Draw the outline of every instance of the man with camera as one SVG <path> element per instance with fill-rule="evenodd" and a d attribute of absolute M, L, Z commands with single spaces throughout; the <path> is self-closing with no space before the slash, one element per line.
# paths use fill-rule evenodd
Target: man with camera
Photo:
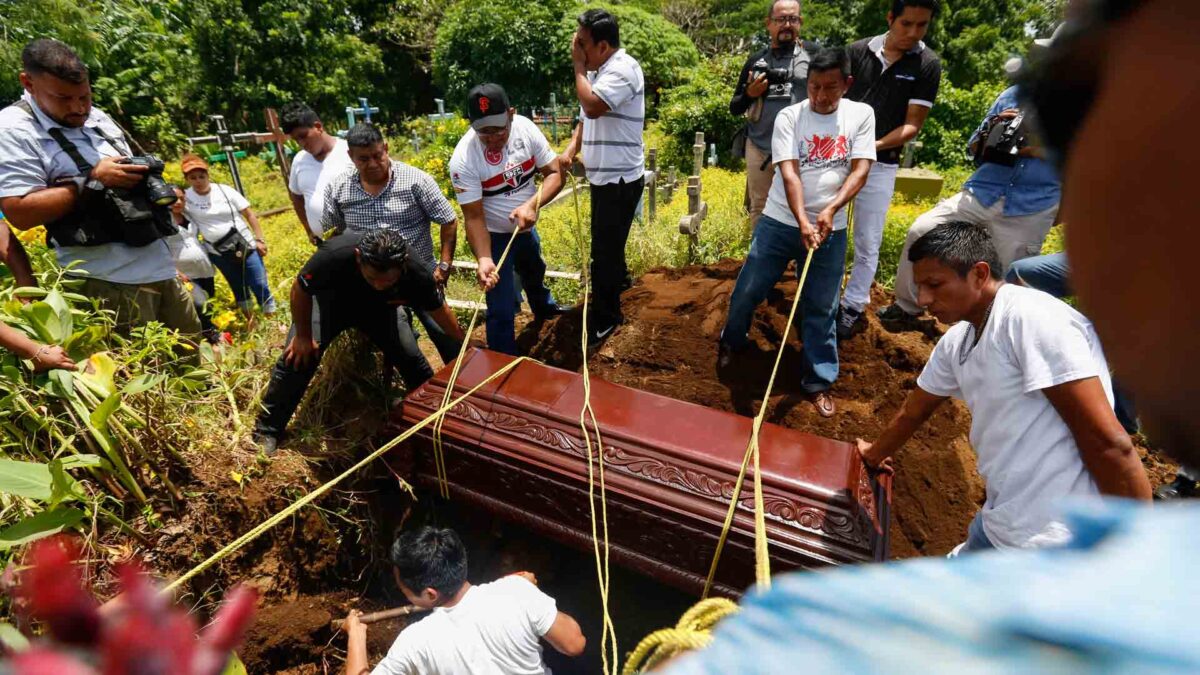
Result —
<path fill-rule="evenodd" d="M 1054 168 L 1041 157 L 1041 150 L 1028 132 L 1029 124 L 1019 107 L 1017 87 L 1011 87 L 999 95 L 970 141 L 970 150 L 975 155 L 978 168 L 965 184 L 962 191 L 943 201 L 919 217 L 909 229 L 899 262 L 895 284 L 895 302 L 879 312 L 880 321 L 890 330 L 919 329 L 919 319 L 925 310 L 919 305 L 908 251 L 916 240 L 942 223 L 952 221 L 964 221 L 988 226 L 1002 266 L 1000 273 L 1005 275 L 1014 261 L 1039 254 L 1046 235 L 1055 222 L 1060 199 L 1060 180 Z"/>
<path fill-rule="evenodd" d="M 67 45 L 52 39 L 36 39 L 23 48 L 20 80 L 26 92 L 20 101 L 0 111 L 0 209 L 11 224 L 22 231 L 44 224 L 59 264 L 71 275 L 85 279 L 80 291 L 116 313 L 118 331 L 155 320 L 186 335 L 199 334 L 199 322 L 190 297 L 177 278 L 174 263 L 164 237 L 176 232 L 169 207 L 176 199 L 174 190 L 162 180 L 163 162 L 152 156 L 133 156 L 123 133 L 108 115 L 94 107 L 87 68 Z"/>
<path fill-rule="evenodd" d="M 744 155 L 746 162 L 746 203 L 751 228 L 756 223 L 765 206 L 774 173 L 771 157 L 771 144 L 776 116 L 783 108 L 806 98 L 806 86 L 811 55 L 817 46 L 813 43 L 799 40 L 799 30 L 803 24 L 799 0 L 775 0 L 770 7 L 766 23 L 771 45 L 752 54 L 744 65 L 729 107 L 732 114 L 746 116 Z"/>
<path fill-rule="evenodd" d="M 859 40 L 847 48 L 851 59 L 853 80 L 847 99 L 870 104 L 875 112 L 878 160 L 873 166 L 867 183 L 854 201 L 851 224 L 855 254 L 852 270 L 844 291 L 838 318 L 838 339 L 850 339 L 866 328 L 863 314 L 870 300 L 870 290 L 876 274 L 886 215 L 891 203 L 902 147 L 919 133 L 935 101 L 940 83 L 941 69 L 939 56 L 922 41 L 939 9 L 938 0 L 893 0 L 887 17 L 888 29 L 885 34 Z"/>

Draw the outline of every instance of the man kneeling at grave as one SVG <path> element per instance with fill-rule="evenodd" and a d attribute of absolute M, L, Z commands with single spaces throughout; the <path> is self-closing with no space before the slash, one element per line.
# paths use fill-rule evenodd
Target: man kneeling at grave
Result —
<path fill-rule="evenodd" d="M 386 363 L 397 367 L 409 392 L 431 378 L 433 371 L 418 347 L 407 312 L 401 311 L 401 305 L 428 312 L 448 336 L 460 341 L 465 337 L 429 269 L 412 255 L 404 237 L 395 229 L 378 229 L 364 233 L 348 231 L 328 239 L 306 263 L 292 285 L 290 299 L 293 321 L 285 351 L 275 365 L 254 433 L 261 450 L 270 457 L 318 367 L 323 352 L 342 331 L 357 327 L 383 352 Z"/>
<path fill-rule="evenodd" d="M 808 99 L 780 110 L 773 128 L 772 154 L 776 170 L 763 213 L 756 224 L 748 256 L 739 274 L 731 299 L 727 321 L 720 337 L 718 368 L 723 370 L 737 363 L 737 354 L 748 346 L 747 335 L 755 309 L 780 279 L 789 261 L 796 260 L 799 272 L 808 250 L 813 250 L 811 266 L 801 294 L 800 338 L 803 345 L 801 386 L 822 417 L 831 417 L 836 411 L 829 391 L 839 371 L 836 332 L 836 317 L 847 244 L 845 206 L 863 188 L 875 157 L 874 114 L 869 105 L 842 99 L 850 85 L 850 64 L 844 49 L 827 49 L 816 54 L 809 63 Z"/>
<path fill-rule="evenodd" d="M 1147 475 L 1129 437 L 1114 414 L 1109 370 L 1094 328 L 1082 314 L 1045 292 L 1002 282 L 1000 259 L 986 226 L 954 220 L 938 226 L 916 240 L 909 251 L 919 304 L 942 322 L 954 325 L 942 336 L 900 410 L 874 443 L 857 442 L 866 464 L 879 467 L 903 445 L 949 396 L 964 400 L 972 415 L 970 438 L 986 488 L 986 502 L 968 528 L 967 539 L 951 555 L 995 548 L 1035 548 L 1065 543 L 1071 536 L 1059 513 L 1064 499 L 1090 500 L 1102 494 L 1149 500 L 1151 493 Z"/>
<path fill-rule="evenodd" d="M 367 626 L 358 620 L 361 613 L 355 609 L 346 619 L 348 638 L 346 669 L 347 675 L 483 675 L 539 675 L 549 672 L 542 659 L 541 637 L 562 654 L 574 657 L 581 655 L 587 642 L 576 620 L 557 609 L 555 600 L 538 589 L 531 573 L 517 573 L 477 587 L 467 581 L 467 552 L 454 530 L 425 527 L 400 534 L 393 544 L 390 553 L 395 579 L 401 591 L 414 606 L 433 612 L 402 630 L 383 660 L 371 671 L 367 649 Z"/>

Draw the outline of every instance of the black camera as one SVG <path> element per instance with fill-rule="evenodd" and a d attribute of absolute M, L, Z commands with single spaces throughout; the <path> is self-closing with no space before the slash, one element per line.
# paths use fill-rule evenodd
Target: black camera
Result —
<path fill-rule="evenodd" d="M 756 70 L 753 74 L 754 78 L 766 75 L 768 84 L 773 85 L 783 84 L 789 81 L 791 76 L 791 72 L 790 68 L 767 68 L 769 69 Z"/>
<path fill-rule="evenodd" d="M 143 180 L 147 196 L 153 204 L 163 207 L 172 205 L 177 199 L 174 188 L 163 179 L 163 172 L 165 168 L 165 163 L 154 155 L 146 155 L 122 158 L 118 163 L 147 167 L 148 169 Z"/>
<path fill-rule="evenodd" d="M 1008 118 L 994 117 L 985 130 L 975 159 L 977 164 L 994 163 L 1006 166 L 1014 166 L 1020 158 L 1020 150 L 1029 145 L 1025 113 L 1019 111 L 1015 116 Z"/>

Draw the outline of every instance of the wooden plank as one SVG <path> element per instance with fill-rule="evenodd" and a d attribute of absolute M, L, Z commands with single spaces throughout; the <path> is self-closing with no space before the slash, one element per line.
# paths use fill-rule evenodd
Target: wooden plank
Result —
<path fill-rule="evenodd" d="M 566 272 L 551 270 L 546 270 L 546 277 L 565 279 L 576 281 L 580 281 L 581 275 L 578 273 Z M 455 260 L 454 265 L 455 270 L 461 269 L 474 271 L 478 269 L 478 265 L 475 261 L 461 260 Z"/>

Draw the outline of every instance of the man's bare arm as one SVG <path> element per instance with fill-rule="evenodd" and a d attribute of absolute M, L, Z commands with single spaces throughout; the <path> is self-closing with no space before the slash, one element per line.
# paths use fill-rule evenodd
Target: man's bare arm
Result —
<path fill-rule="evenodd" d="M 13 235 L 8 227 L 0 221 L 0 258 L 8 267 L 15 279 L 17 287 L 37 287 L 37 281 L 33 274 L 32 267 L 26 251 L 20 240 Z"/>
<path fill-rule="evenodd" d="M 916 387 L 908 395 L 903 405 L 874 443 L 868 443 L 860 439 L 856 439 L 859 451 L 868 465 L 878 467 L 887 459 L 895 454 L 916 431 L 937 409 L 948 397 L 938 396 Z"/>
<path fill-rule="evenodd" d="M 1102 494 L 1150 501 L 1152 492 L 1145 470 L 1129 436 L 1121 426 L 1109 402 L 1099 378 L 1091 377 L 1054 386 L 1042 390 L 1070 430 L 1079 449 L 1081 458 Z"/>
<path fill-rule="evenodd" d="M 555 620 L 550 629 L 544 637 L 555 649 L 566 656 L 575 657 L 583 653 L 586 646 L 586 640 L 577 621 L 566 613 L 559 611 Z"/>
<path fill-rule="evenodd" d="M 927 106 L 916 104 L 908 104 L 906 118 L 904 123 L 876 141 L 876 147 L 877 151 L 885 150 L 900 147 L 917 136 L 928 116 L 931 109 Z"/>
<path fill-rule="evenodd" d="M 74 186 L 58 186 L 34 191 L 23 196 L 13 196 L 0 199 L 0 210 L 5 214 L 5 218 L 18 230 L 29 230 L 40 225 L 60 219 L 70 213 L 74 207 L 76 199 L 76 190 Z"/>

